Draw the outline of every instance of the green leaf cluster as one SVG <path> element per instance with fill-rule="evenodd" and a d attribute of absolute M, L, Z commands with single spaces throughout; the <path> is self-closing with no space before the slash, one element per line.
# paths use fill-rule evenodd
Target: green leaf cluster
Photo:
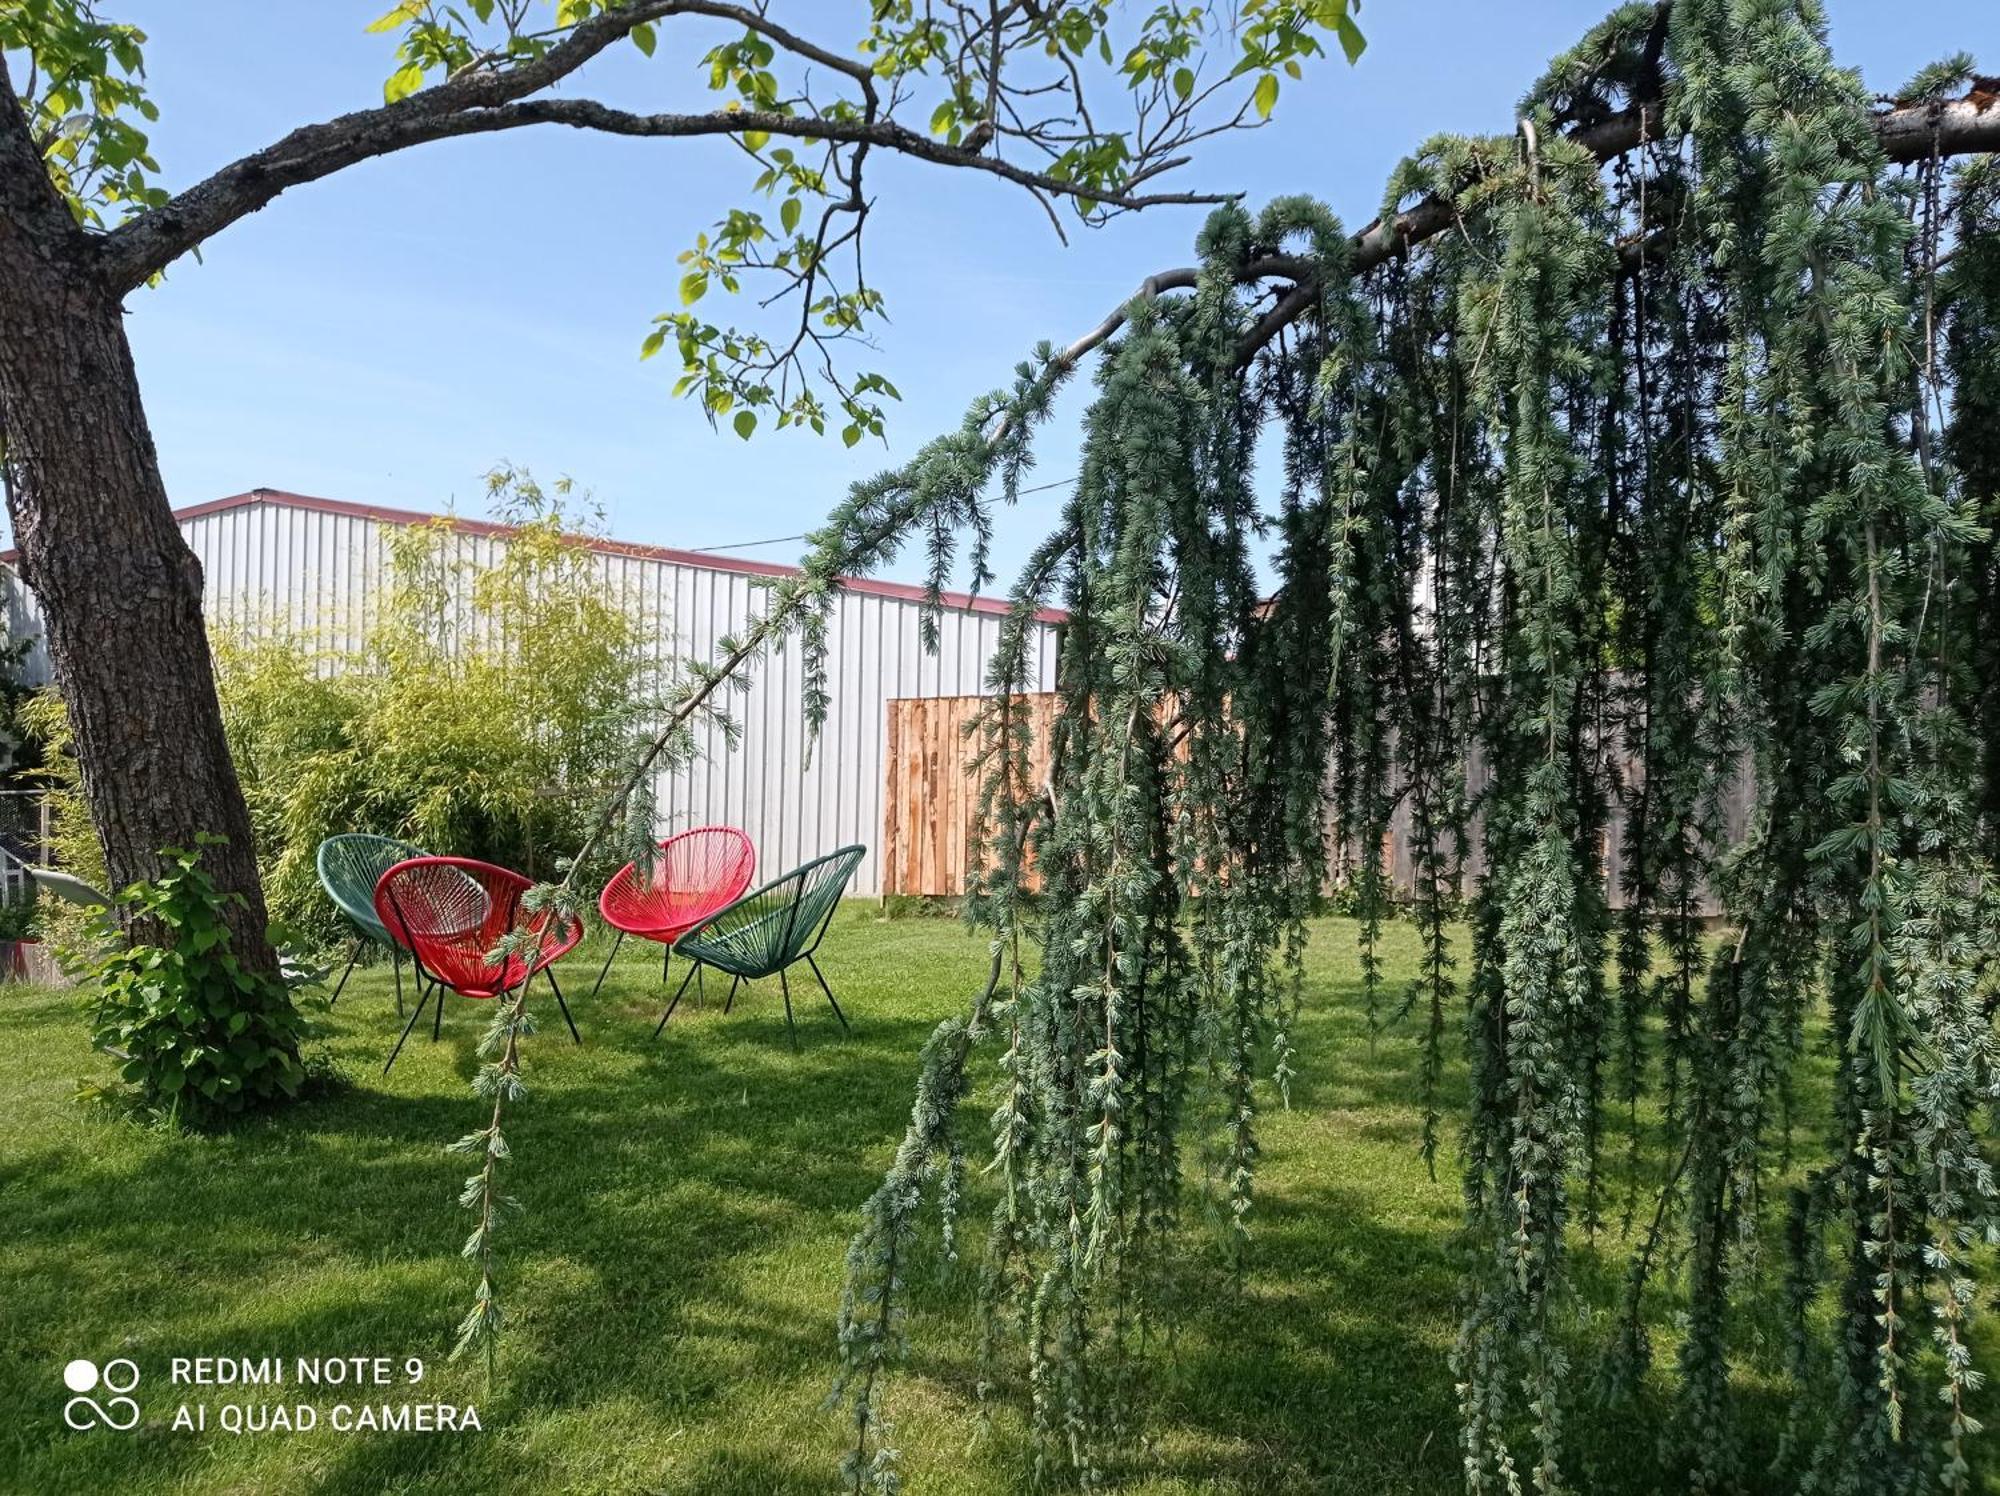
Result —
<path fill-rule="evenodd" d="M 143 54 L 146 34 L 135 26 L 101 20 L 89 0 L 11 0 L 0 8 L 0 54 L 26 58 L 27 71 L 18 95 L 49 177 L 80 223 L 99 229 L 165 202 L 168 194 L 154 183 L 159 169 L 143 126 L 158 118 L 158 110 L 146 93 Z"/>
<path fill-rule="evenodd" d="M 83 999 L 93 1005 L 93 1043 L 116 1058 L 121 1078 L 138 1108 L 173 1125 L 200 1128 L 216 1126 L 248 1110 L 295 1096 L 306 1078 L 298 1050 L 309 1029 L 281 978 L 247 970 L 232 948 L 227 916 L 229 900 L 200 866 L 205 837 L 197 848 L 165 850 L 166 872 L 154 880 L 121 890 L 115 917 L 107 914 L 101 934 L 104 950 L 86 970 Z"/>

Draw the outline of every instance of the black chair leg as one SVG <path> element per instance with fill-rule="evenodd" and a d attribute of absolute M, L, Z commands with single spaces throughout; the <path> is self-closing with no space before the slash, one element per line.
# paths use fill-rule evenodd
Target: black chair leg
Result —
<path fill-rule="evenodd" d="M 622 944 L 622 940 L 625 932 L 620 929 L 616 935 L 612 949 L 601 969 L 591 995 L 593 999 L 597 996 L 610 966 Z"/>
<path fill-rule="evenodd" d="M 440 1036 L 444 985 L 435 981 L 432 985 L 435 998 L 433 1030 L 433 1043 L 437 1042 Z"/>
<path fill-rule="evenodd" d="M 781 969 L 779 973 L 789 1035 L 792 1048 L 797 1052 L 800 1048 L 796 1030 L 785 971 Z"/>
<path fill-rule="evenodd" d="M 725 1002 L 724 1017 L 729 1016 L 741 977 L 732 975 L 732 983 Z"/>
<path fill-rule="evenodd" d="M 811 955 L 807 954 L 804 959 L 811 968 L 836 1016 L 845 1032 L 851 1033 L 851 1028 L 833 995 L 830 986 Z"/>
<path fill-rule="evenodd" d="M 329 1002 L 329 1008 L 336 1003 L 343 990 L 346 982 L 357 962 L 365 937 L 357 937 L 350 954 L 350 958 Z"/>
<path fill-rule="evenodd" d="M 580 1046 L 581 1040 L 575 1024 L 550 967 L 544 967 L 543 971 L 556 998 L 559 1007 L 572 1034 L 573 1041 Z"/>
<path fill-rule="evenodd" d="M 696 1005 L 698 1009 L 705 1005 L 705 965 L 697 960 L 696 967 L 696 984 L 697 990 Z"/>
<path fill-rule="evenodd" d="M 673 948 L 671 943 L 663 943 L 661 986 L 663 990 L 669 978 Z"/>
<path fill-rule="evenodd" d="M 419 984 L 419 999 L 406 1024 L 384 1067 L 383 1074 L 387 1075 L 405 1042 L 420 1019 L 425 1004 L 429 999 L 430 994 Z M 441 996 L 439 1002 L 441 1008 Z"/>
<path fill-rule="evenodd" d="M 690 981 L 699 967 L 697 962 L 684 976 L 681 985 L 670 1002 L 657 1026 L 653 1037 L 657 1039 L 660 1035 Z"/>

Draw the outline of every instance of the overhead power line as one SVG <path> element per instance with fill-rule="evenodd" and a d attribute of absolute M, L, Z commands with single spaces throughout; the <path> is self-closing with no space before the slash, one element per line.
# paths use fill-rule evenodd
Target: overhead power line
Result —
<path fill-rule="evenodd" d="M 757 548 L 800 541 L 808 537 L 802 533 L 772 538 L 700 547 L 687 548 L 695 554 L 704 554 Z M 1018 496 L 1025 496 L 1044 492 L 1068 486 L 1076 481 L 1076 474 L 1065 478 L 1018 490 Z"/>

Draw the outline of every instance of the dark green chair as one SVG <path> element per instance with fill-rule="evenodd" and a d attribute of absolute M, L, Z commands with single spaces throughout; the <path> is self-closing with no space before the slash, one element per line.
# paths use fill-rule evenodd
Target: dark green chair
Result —
<path fill-rule="evenodd" d="M 374 910 L 374 891 L 383 873 L 401 861 L 427 855 L 422 849 L 397 839 L 359 833 L 330 836 L 317 848 L 316 863 L 319 879 L 330 898 L 355 927 L 359 935 L 329 1005 L 337 1001 L 365 943 L 372 941 L 390 949 L 395 970 L 398 1015 L 404 1011 L 401 977 L 402 947 L 391 937 Z"/>
<path fill-rule="evenodd" d="M 813 955 L 866 848 L 853 844 L 808 863 L 755 890 L 680 935 L 673 949 L 694 962 L 655 1029 L 655 1038 L 663 1030 L 695 970 L 706 964 L 733 977 L 725 1013 L 729 1012 L 739 983 L 775 975 L 780 979 L 791 1046 L 799 1048 L 786 975 L 788 967 L 802 960 L 811 968 L 844 1031 L 850 1027 Z"/>

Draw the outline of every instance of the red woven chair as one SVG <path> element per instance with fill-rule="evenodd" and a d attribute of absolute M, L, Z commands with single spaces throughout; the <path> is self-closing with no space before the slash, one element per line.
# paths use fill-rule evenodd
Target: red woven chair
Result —
<path fill-rule="evenodd" d="M 509 870 L 472 859 L 426 856 L 402 860 L 386 870 L 375 886 L 372 904 L 390 938 L 411 952 L 419 980 L 420 999 L 384 1068 L 385 1075 L 420 1017 L 425 1002 L 434 998 L 433 1040 L 440 1032 L 443 990 L 449 989 L 470 999 L 490 999 L 524 985 L 538 973 L 546 977 L 576 1043 L 581 1039 L 551 970 L 552 963 L 573 948 L 584 934 L 581 919 L 558 920 L 548 912 L 529 915 L 522 907 L 522 897 L 533 885 L 529 879 Z M 501 938 L 518 930 L 534 936 L 531 955 L 513 954 L 498 962 L 490 955 Z"/>
<path fill-rule="evenodd" d="M 755 867 L 755 851 L 747 835 L 736 827 L 712 826 L 691 829 L 663 840 L 649 871 L 629 863 L 609 880 L 600 895 L 599 908 L 604 921 L 618 932 L 591 996 L 595 997 L 626 934 L 663 944 L 662 984 L 666 982 L 674 944 L 680 936 L 735 901 L 749 886 Z"/>

